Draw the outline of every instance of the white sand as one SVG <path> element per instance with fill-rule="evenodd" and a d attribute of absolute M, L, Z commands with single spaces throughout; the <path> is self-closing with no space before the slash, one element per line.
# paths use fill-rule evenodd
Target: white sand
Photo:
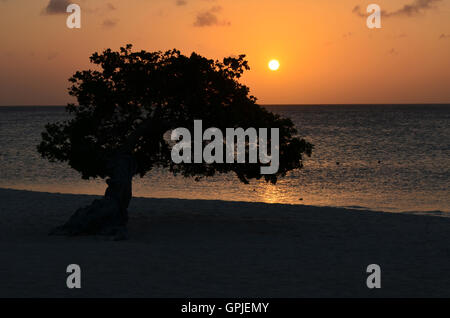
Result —
<path fill-rule="evenodd" d="M 92 196 L 42 193 L 0 189 L 0 297 L 56 296 L 111 297 L 338 297 L 357 296 L 384 297 L 429 296 L 450 296 L 450 246 L 450 219 L 433 216 L 424 216 L 274 204 L 164 199 L 133 199 L 130 214 L 129 230 L 131 237 L 129 241 L 113 242 L 101 237 L 55 237 L 46 235 L 50 229 L 66 221 L 77 208 L 90 203 Z M 70 290 L 66 288 L 66 266 L 72 263 L 80 264 L 82 271 L 82 290 Z M 370 291 L 366 286 L 366 266 L 373 263 L 379 264 L 382 269 L 382 289 Z"/>

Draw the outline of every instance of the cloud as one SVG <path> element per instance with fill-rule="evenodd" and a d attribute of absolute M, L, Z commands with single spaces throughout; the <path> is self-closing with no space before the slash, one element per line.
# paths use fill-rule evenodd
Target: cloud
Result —
<path fill-rule="evenodd" d="M 55 14 L 66 14 L 66 10 L 69 5 L 70 5 L 70 1 L 68 0 L 50 0 L 48 4 L 44 9 L 44 14 L 54 15 Z"/>
<path fill-rule="evenodd" d="M 116 10 L 116 8 L 113 4 L 109 3 L 106 3 L 106 9 L 112 11 Z"/>
<path fill-rule="evenodd" d="M 422 12 L 433 8 L 433 4 L 441 1 L 443 0 L 415 0 L 412 4 L 408 4 L 403 6 L 402 8 L 396 11 L 390 12 L 385 12 L 384 15 L 387 16 L 394 16 L 398 15 L 411 16 L 422 13 Z"/>
<path fill-rule="evenodd" d="M 110 28 L 114 27 L 118 24 L 119 20 L 117 19 L 105 19 L 102 24 L 102 26 L 106 28 Z"/>
<path fill-rule="evenodd" d="M 66 10 L 68 6 L 72 3 L 74 3 L 74 1 L 70 0 L 50 0 L 46 7 L 44 8 L 43 13 L 44 14 L 52 15 L 61 14 L 67 14 Z M 86 7 L 83 6 L 84 13 L 85 12 L 100 14 L 103 14 L 104 12 L 117 10 L 116 9 L 116 7 L 111 3 L 109 2 L 99 7 L 92 8 Z"/>
<path fill-rule="evenodd" d="M 51 61 L 52 60 L 53 60 L 58 57 L 59 53 L 54 51 L 50 52 L 49 52 L 47 56 L 47 60 Z"/>
<path fill-rule="evenodd" d="M 183 6 L 187 5 L 187 1 L 185 0 L 176 0 L 176 3 L 174 3 L 178 6 Z"/>
<path fill-rule="evenodd" d="M 353 13 L 361 17 L 365 17 L 366 16 L 362 11 L 360 6 L 358 5 L 357 5 L 353 8 L 352 13 Z"/>
<path fill-rule="evenodd" d="M 387 54 L 395 56 L 399 54 L 398 51 L 397 51 L 393 48 L 387 52 L 389 53 Z"/>
<path fill-rule="evenodd" d="M 406 4 L 401 8 L 397 10 L 393 11 L 388 11 L 382 10 L 381 13 L 382 17 L 405 16 L 409 17 L 417 15 L 422 13 L 435 7 L 434 4 L 443 1 L 441 0 L 415 0 L 410 4 Z M 356 5 L 353 9 L 352 12 L 357 15 L 361 17 L 366 17 L 367 15 L 362 11 L 360 6 Z"/>
<path fill-rule="evenodd" d="M 196 19 L 194 23 L 194 26 L 199 27 L 204 27 L 220 25 L 230 25 L 231 23 L 225 20 L 221 21 L 219 20 L 218 15 L 219 12 L 222 11 L 222 7 L 218 6 L 215 6 L 210 9 L 199 13 L 197 14 Z"/>
<path fill-rule="evenodd" d="M 404 38 L 408 36 L 406 33 L 402 33 L 397 35 L 393 36 L 396 38 Z"/>
<path fill-rule="evenodd" d="M 218 23 L 218 19 L 216 15 L 213 12 L 209 11 L 204 11 L 206 12 L 199 13 L 196 18 L 196 21 L 194 22 L 194 26 L 200 27 L 217 25 Z"/>
<path fill-rule="evenodd" d="M 344 38 L 348 38 L 352 36 L 354 34 L 352 32 L 349 32 L 345 33 L 341 36 Z"/>
<path fill-rule="evenodd" d="M 450 34 L 445 34 L 443 32 L 439 37 L 439 39 L 442 39 L 440 40 L 450 38 Z"/>

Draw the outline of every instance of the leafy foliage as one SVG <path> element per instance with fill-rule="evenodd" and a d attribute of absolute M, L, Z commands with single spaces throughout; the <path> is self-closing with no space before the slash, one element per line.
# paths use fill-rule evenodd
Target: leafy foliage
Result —
<path fill-rule="evenodd" d="M 244 55 L 226 58 L 222 61 L 212 60 L 193 53 L 188 57 L 175 50 L 164 52 L 133 52 L 130 44 L 118 51 L 106 50 L 102 54 L 94 53 L 90 59 L 97 69 L 76 72 L 69 80 L 72 84 L 68 93 L 77 99 L 79 105 L 69 104 L 66 110 L 72 115 L 70 120 L 46 125 L 38 150 L 43 157 L 53 161 L 67 162 L 73 168 L 81 173 L 83 178 L 109 177 L 108 161 L 116 155 L 123 153 L 133 155 L 137 164 L 137 174 L 143 176 L 155 166 L 165 167 L 176 174 L 199 177 L 234 171 L 243 183 L 252 178 L 261 178 L 260 164 L 174 164 L 171 159 L 170 146 L 165 137 L 166 133 L 178 127 L 193 129 L 193 120 L 202 119 L 204 127 L 217 127 L 223 131 L 227 128 L 241 127 L 245 129 L 251 127 L 280 128 L 280 167 L 277 174 L 263 176 L 274 184 L 279 176 L 284 176 L 288 171 L 302 167 L 302 154 L 311 155 L 312 145 L 297 136 L 297 132 L 291 120 L 275 115 L 256 104 L 256 97 L 249 95 L 249 88 L 238 81 L 241 76 L 249 67 Z"/>

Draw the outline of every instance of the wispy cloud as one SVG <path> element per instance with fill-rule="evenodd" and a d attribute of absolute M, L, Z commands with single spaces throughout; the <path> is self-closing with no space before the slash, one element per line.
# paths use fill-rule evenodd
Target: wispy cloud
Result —
<path fill-rule="evenodd" d="M 450 34 L 446 34 L 442 33 L 439 37 L 439 39 L 442 39 L 440 40 L 445 39 L 446 39 L 450 38 Z"/>
<path fill-rule="evenodd" d="M 199 27 L 205 27 L 212 26 L 223 25 L 227 26 L 231 24 L 229 21 L 219 19 L 218 14 L 218 13 L 223 10 L 221 6 L 215 6 L 210 9 L 205 11 L 203 11 L 197 14 L 196 19 L 194 23 L 194 26 Z"/>
<path fill-rule="evenodd" d="M 358 5 L 357 5 L 353 8 L 352 12 L 357 15 L 361 17 L 365 17 L 367 15 L 363 13 L 361 7 Z"/>
<path fill-rule="evenodd" d="M 407 4 L 399 9 L 394 11 L 390 11 L 382 10 L 381 13 L 383 17 L 404 16 L 409 17 L 417 15 L 436 7 L 434 4 L 441 2 L 443 0 L 414 0 L 411 4 Z M 362 8 L 358 5 L 353 8 L 352 12 L 357 15 L 361 17 L 365 17 L 368 15 L 363 12 Z"/>
<path fill-rule="evenodd" d="M 187 1 L 185 0 L 176 0 L 175 4 L 178 6 L 183 6 L 187 5 Z"/>
<path fill-rule="evenodd" d="M 74 3 L 74 1 L 68 0 L 50 0 L 46 7 L 43 10 L 43 14 L 52 15 L 63 14 L 67 14 L 66 10 L 68 6 L 72 3 Z M 107 12 L 116 10 L 116 8 L 112 3 L 108 2 L 108 3 L 104 4 L 99 7 L 91 8 L 83 6 L 84 11 L 86 12 L 93 13 L 102 14 Z"/>
<path fill-rule="evenodd" d="M 50 52 L 49 52 L 47 56 L 47 60 L 51 61 L 52 60 L 53 60 L 58 57 L 59 53 L 54 51 Z"/>
<path fill-rule="evenodd" d="M 395 56 L 399 54 L 398 51 L 393 48 L 387 52 L 389 53 L 387 54 Z"/>
<path fill-rule="evenodd" d="M 116 26 L 118 24 L 119 20 L 117 19 L 105 19 L 102 24 L 103 27 L 108 28 L 112 28 Z"/>
<path fill-rule="evenodd" d="M 408 36 L 406 33 L 400 33 L 402 34 L 395 35 L 394 38 L 404 38 Z"/>
<path fill-rule="evenodd" d="M 67 7 L 70 5 L 70 1 L 68 0 L 50 0 L 48 4 L 44 9 L 44 14 L 54 15 L 55 14 L 65 14 L 66 12 Z"/>
<path fill-rule="evenodd" d="M 354 34 L 352 32 L 349 32 L 345 33 L 341 36 L 344 38 L 348 38 L 352 36 Z"/>
<path fill-rule="evenodd" d="M 106 3 L 106 6 L 107 10 L 113 11 L 117 9 L 116 8 L 112 3 Z"/>

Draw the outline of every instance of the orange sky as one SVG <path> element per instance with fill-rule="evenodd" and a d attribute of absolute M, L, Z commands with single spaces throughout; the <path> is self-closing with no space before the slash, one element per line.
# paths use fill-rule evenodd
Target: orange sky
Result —
<path fill-rule="evenodd" d="M 0 105 L 63 105 L 71 101 L 67 93 L 68 79 L 76 70 L 89 68 L 89 54 L 109 47 L 116 49 L 130 42 L 138 49 L 153 50 L 180 49 L 185 55 L 195 51 L 210 58 L 218 58 L 245 53 L 252 69 L 242 79 L 262 104 L 395 103 L 450 103 L 450 0 L 429 0 L 429 5 L 415 6 L 428 1 L 421 0 L 221 0 L 75 0 L 82 8 L 82 29 L 72 30 L 66 27 L 67 13 L 44 14 L 50 0 L 0 0 Z M 369 30 L 366 25 L 366 19 L 351 11 L 358 4 L 363 11 L 371 3 L 378 3 L 387 14 L 382 17 L 382 28 Z M 271 72 L 266 65 L 273 57 L 282 63 L 278 72 Z M 418 10 L 404 10 L 406 4 Z"/>

